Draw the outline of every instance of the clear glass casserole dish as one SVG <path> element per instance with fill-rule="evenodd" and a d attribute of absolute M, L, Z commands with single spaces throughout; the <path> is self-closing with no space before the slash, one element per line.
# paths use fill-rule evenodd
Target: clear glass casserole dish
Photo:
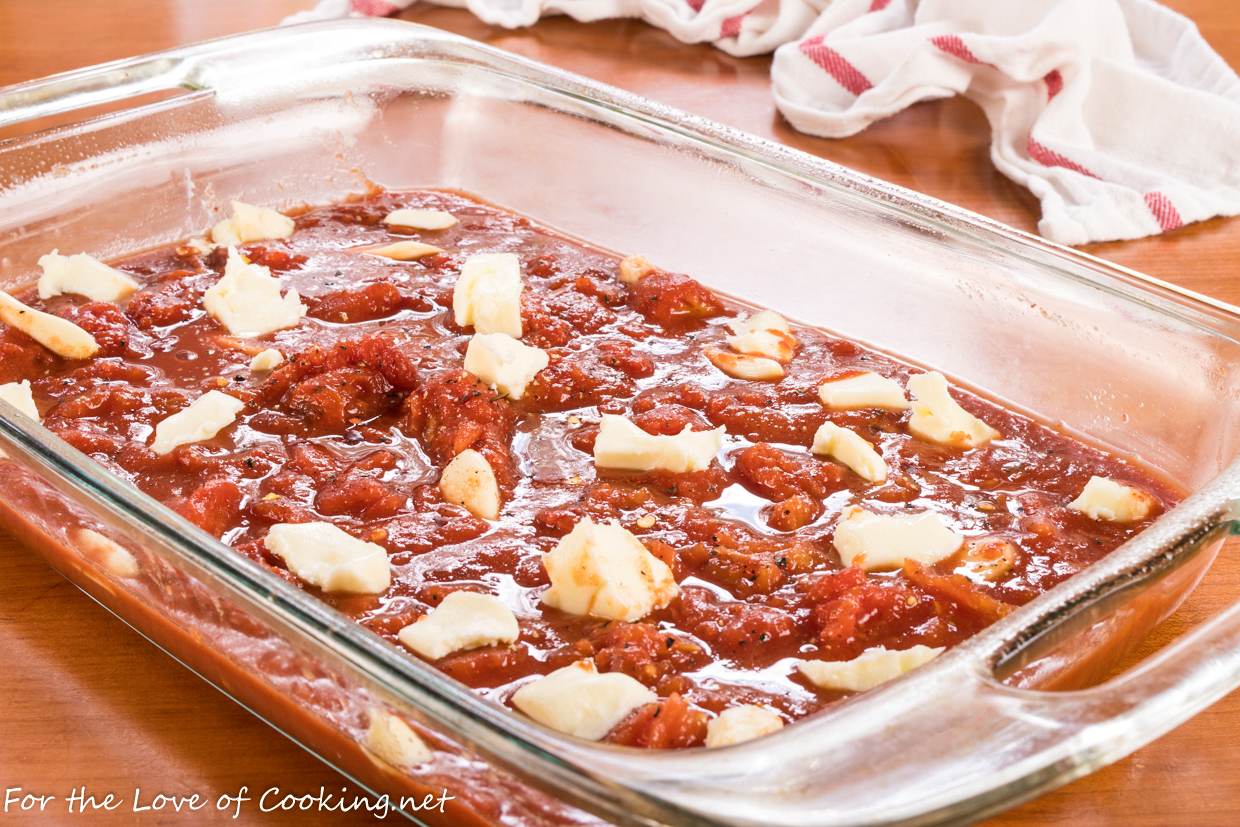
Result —
<path fill-rule="evenodd" d="M 232 197 L 274 206 L 326 202 L 368 185 L 459 187 L 610 249 L 639 252 L 725 292 L 953 373 L 993 397 L 1121 453 L 1142 457 L 1193 494 L 1115 553 L 914 674 L 755 742 L 721 750 L 655 754 L 567 739 L 508 714 L 244 559 L 0 404 L 0 522 L 101 603 L 202 676 L 327 761 L 374 790 L 420 797 L 446 788 L 456 798 L 447 812 L 410 812 L 442 823 L 813 824 L 929 823 L 978 817 L 1114 760 L 1169 729 L 1240 683 L 1240 610 L 1231 610 L 1123 676 L 1091 687 L 1195 585 L 1240 517 L 1240 313 L 1233 309 L 794 151 L 422 26 L 371 20 L 309 25 L 230 38 L 0 89 L 0 289 L 29 283 L 37 257 L 53 247 L 108 257 L 199 233 Z M 433 761 L 404 772 L 367 750 L 366 730 L 381 713 L 399 715 L 432 747 Z"/>

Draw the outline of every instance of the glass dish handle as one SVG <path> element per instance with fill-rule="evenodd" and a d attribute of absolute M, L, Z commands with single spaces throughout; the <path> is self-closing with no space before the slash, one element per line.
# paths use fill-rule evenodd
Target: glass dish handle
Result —
<path fill-rule="evenodd" d="M 116 103 L 145 95 L 192 89 L 192 85 L 188 83 L 189 65 L 184 57 L 172 52 L 159 55 L 116 61 L 87 69 L 70 71 L 12 86 L 0 98 L 0 129 L 53 116 Z"/>
<path fill-rule="evenodd" d="M 956 823 L 978 818 L 1093 771 L 1149 743 L 1240 686 L 1240 602 L 1123 673 L 1089 689 L 1066 691 L 1028 689 L 1002 683 L 997 677 L 1064 644 L 1146 588 L 1156 588 L 1163 578 L 1229 533 L 1240 534 L 1240 482 L 1233 473 L 1223 509 L 1185 516 L 1169 543 L 1164 568 L 1110 572 L 1067 610 L 1018 627 L 1026 636 L 1017 640 L 996 626 L 902 680 L 797 724 L 795 730 L 704 755 L 665 753 L 644 764 L 639 779 L 629 773 L 624 783 L 651 793 L 684 813 L 663 823 L 792 826 Z M 626 774 L 594 753 L 590 761 L 595 775 Z M 696 813 L 731 813 L 727 820 L 697 821 Z M 994 640 L 1004 640 L 1003 650 L 1022 653 L 1003 662 Z"/>

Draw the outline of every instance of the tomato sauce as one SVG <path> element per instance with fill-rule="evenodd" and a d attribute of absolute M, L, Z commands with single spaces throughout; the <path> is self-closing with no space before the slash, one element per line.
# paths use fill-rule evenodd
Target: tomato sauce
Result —
<path fill-rule="evenodd" d="M 614 742 L 658 748 L 700 746 L 709 714 L 739 703 L 766 703 L 794 720 L 841 698 L 800 678 L 797 659 L 846 660 L 870 647 L 951 646 L 1109 553 L 1177 501 L 1181 493 L 1148 471 L 975 395 L 955 390 L 959 403 L 1003 434 L 982 448 L 962 451 L 915 439 L 904 426 L 909 414 L 875 409 L 832 413 L 818 402 L 817 387 L 828 377 L 868 369 L 903 382 L 918 369 L 815 328 L 796 327 L 799 349 L 779 383 L 733 380 L 710 365 L 702 350 L 723 344 L 726 322 L 748 309 L 686 276 L 657 270 L 631 286 L 617 280 L 619 258 L 457 192 L 375 192 L 344 203 L 300 211 L 292 238 L 244 245 L 242 251 L 300 292 L 310 312 L 299 326 L 256 340 L 236 339 L 202 310 L 202 295 L 223 273 L 225 253 L 176 244 L 114 262 L 142 284 L 140 291 L 114 305 L 65 294 L 42 302 L 31 292 L 17 298 L 75 322 L 94 335 L 102 350 L 91 361 L 64 361 L 16 330 L 0 328 L 0 382 L 30 379 L 47 428 L 250 559 L 297 583 L 260 541 L 273 523 L 326 520 L 389 551 L 394 583 L 382 596 L 318 596 L 389 641 L 458 588 L 498 594 L 521 620 L 518 643 L 455 653 L 434 663 L 444 673 L 502 704 L 524 680 L 590 657 L 601 672 L 623 671 L 655 690 L 661 701 L 637 710 L 608 736 Z M 584 517 L 619 521 L 671 568 L 681 588 L 677 600 L 637 622 L 610 622 L 564 614 L 539 603 L 548 581 L 539 558 Z M 516 252 L 522 261 L 524 342 L 546 349 L 552 359 L 518 402 L 502 396 L 461 369 L 471 330 L 456 327 L 449 307 L 464 258 L 479 252 Z M 879 574 L 842 567 L 830 540 L 842 509 L 857 503 L 880 510 L 935 510 L 969 538 L 994 541 L 983 577 L 960 574 L 961 558 Z M 723 459 L 696 473 L 614 473 L 596 469 L 590 454 L 601 413 L 623 413 L 655 435 L 725 426 Z M 156 424 L 208 390 L 223 390 L 247 403 L 237 421 L 217 436 L 158 456 L 147 447 Z M 440 468 L 466 447 L 481 451 L 495 470 L 505 501 L 500 520 L 490 524 L 443 500 L 436 485 Z M 1066 507 L 1094 474 L 1138 486 L 1158 501 L 1149 519 L 1128 525 L 1095 521 Z M 830 419 L 880 447 L 890 467 L 887 481 L 875 485 L 808 450 L 817 427 Z M 443 208 L 461 221 L 435 233 L 392 230 L 381 219 L 396 207 Z M 420 239 L 446 252 L 407 262 L 388 261 L 353 249 L 400 238 Z M 269 374 L 249 371 L 251 356 L 273 346 L 288 360 Z"/>

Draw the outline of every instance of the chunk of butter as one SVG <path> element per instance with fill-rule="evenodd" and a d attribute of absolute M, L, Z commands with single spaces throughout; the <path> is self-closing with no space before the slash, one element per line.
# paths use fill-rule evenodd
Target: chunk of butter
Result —
<path fill-rule="evenodd" d="M 26 334 L 56 354 L 67 359 L 87 359 L 99 351 L 99 345 L 92 335 L 68 320 L 28 307 L 4 291 L 0 291 L 0 321 Z"/>
<path fill-rule="evenodd" d="M 887 466 L 881 455 L 872 444 L 853 431 L 826 421 L 815 433 L 812 448 L 812 453 L 828 456 L 839 461 L 867 481 L 878 483 L 885 481 L 887 474 Z"/>
<path fill-rule="evenodd" d="M 656 271 L 655 266 L 645 258 L 639 255 L 630 255 L 621 260 L 618 267 L 618 277 L 621 282 L 631 285 L 636 283 L 646 276 Z"/>
<path fill-rule="evenodd" d="M 151 448 L 157 455 L 165 455 L 179 446 L 209 439 L 234 422 L 237 415 L 244 407 L 244 403 L 237 398 L 219 391 L 214 390 L 205 393 L 184 409 L 168 417 L 157 424 Z"/>
<path fill-rule="evenodd" d="M 298 524 L 277 524 L 272 526 L 263 541 L 266 548 L 285 562 L 291 572 L 302 580 L 329 593 L 379 594 L 386 590 L 391 584 L 391 567 L 385 550 L 377 544 L 360 540 L 328 522 L 310 522 Z"/>
<path fill-rule="evenodd" d="M 138 562 L 132 553 L 109 538 L 93 529 L 82 528 L 74 530 L 72 537 L 84 556 L 98 564 L 113 575 L 124 578 L 136 577 L 140 570 Z"/>
<path fill-rule="evenodd" d="M 527 345 L 505 333 L 477 333 L 470 339 L 464 359 L 464 369 L 496 390 L 514 400 L 521 399 L 528 385 L 540 371 L 547 367 L 549 360 L 548 354 L 542 349 Z"/>
<path fill-rule="evenodd" d="M 279 330 L 296 326 L 308 311 L 295 289 L 290 289 L 281 297 L 281 282 L 272 275 L 267 267 L 249 262 L 233 248 L 229 248 L 224 275 L 203 295 L 203 306 L 211 316 L 221 323 L 235 336 L 257 337 Z"/>
<path fill-rule="evenodd" d="M 419 736 L 400 718 L 388 712 L 376 708 L 370 711 L 368 727 L 364 739 L 364 745 L 368 751 L 383 762 L 398 769 L 405 770 L 431 760 L 432 753 Z"/>
<path fill-rule="evenodd" d="M 594 445 L 593 453 L 596 467 L 638 471 L 664 470 L 679 473 L 706 470 L 722 447 L 725 427 L 704 431 L 692 431 L 688 425 L 677 435 L 651 435 L 621 415 L 607 414 L 601 418 L 600 429 Z"/>
<path fill-rule="evenodd" d="M 779 713 L 768 707 L 746 704 L 728 708 L 708 723 L 705 746 L 709 748 L 718 748 L 753 740 L 780 730 L 785 725 Z"/>
<path fill-rule="evenodd" d="M 451 213 L 443 210 L 424 208 L 401 208 L 391 212 L 383 219 L 385 224 L 421 230 L 440 230 L 448 228 L 458 223 L 458 219 Z"/>
<path fill-rule="evenodd" d="M 617 523 L 597 524 L 585 517 L 542 558 L 552 585 L 542 594 L 542 602 L 566 612 L 612 620 L 634 621 L 666 606 L 678 596 L 679 589 L 668 566 L 649 552 L 636 537 Z"/>
<path fill-rule="evenodd" d="M 269 348 L 263 350 L 254 356 L 249 365 L 251 370 L 257 372 L 267 372 L 273 370 L 284 362 L 284 357 L 281 351 L 273 348 Z"/>
<path fill-rule="evenodd" d="M 501 502 L 499 487 L 492 467 L 481 453 L 473 449 L 466 449 L 455 456 L 443 470 L 439 483 L 440 492 L 448 502 L 465 507 L 475 516 L 484 519 L 493 520 L 498 518 Z"/>
<path fill-rule="evenodd" d="M 519 635 L 518 621 L 505 603 L 495 596 L 465 591 L 456 591 L 446 596 L 438 606 L 416 622 L 400 630 L 398 637 L 403 644 L 423 658 L 434 660 L 455 652 L 468 650 L 495 644 L 515 642 Z"/>
<path fill-rule="evenodd" d="M 946 379 L 939 372 L 930 372 L 917 375 L 908 380 L 908 389 L 913 397 L 912 412 L 908 425 L 909 431 L 916 436 L 925 440 L 962 449 L 970 449 L 986 443 L 1000 436 L 999 432 L 963 409 L 949 393 Z"/>
<path fill-rule="evenodd" d="M 947 526 L 937 514 L 927 511 L 915 514 L 890 515 L 873 513 L 857 506 L 846 508 L 834 532 L 833 543 L 846 567 L 857 563 L 867 570 L 897 569 L 907 559 L 929 565 L 951 556 L 962 546 L 964 537 Z"/>
<path fill-rule="evenodd" d="M 455 323 L 461 327 L 473 326 L 476 333 L 505 333 L 518 339 L 522 334 L 521 309 L 522 284 L 519 260 L 514 253 L 489 253 L 471 256 L 465 262 L 453 293 L 453 308 Z"/>
<path fill-rule="evenodd" d="M 1142 490 L 1122 484 L 1108 478 L 1092 476 L 1077 498 L 1067 505 L 1069 509 L 1080 512 L 1095 520 L 1123 523 L 1138 521 L 1148 516 L 1155 504 L 1154 498 Z"/>
<path fill-rule="evenodd" d="M 361 252 L 398 261 L 412 261 L 430 255 L 441 253 L 441 248 L 415 241 L 406 240 L 375 247 L 362 248 Z"/>
<path fill-rule="evenodd" d="M 825 381 L 819 388 L 819 397 L 823 404 L 833 410 L 851 410 L 873 408 L 896 410 L 906 410 L 909 406 L 904 391 L 896 381 L 873 372 L 867 371 Z"/>
<path fill-rule="evenodd" d="M 792 360 L 798 343 L 790 325 L 780 314 L 767 310 L 742 319 L 736 319 L 729 322 L 728 327 L 734 334 L 726 338 L 727 344 L 739 353 L 765 357 L 784 364 Z"/>
<path fill-rule="evenodd" d="M 41 422 L 40 414 L 33 398 L 31 385 L 28 379 L 23 381 L 0 384 L 0 399 L 10 405 L 29 418 L 37 422 Z"/>
<path fill-rule="evenodd" d="M 929 662 L 944 651 L 943 647 L 931 647 L 918 645 L 902 650 L 889 650 L 881 646 L 868 649 L 859 656 L 848 661 L 828 661 L 816 660 L 804 661 L 798 664 L 799 671 L 816 686 L 826 689 L 854 691 L 865 691 L 892 680 Z"/>
<path fill-rule="evenodd" d="M 512 696 L 513 705 L 532 719 L 556 731 L 593 741 L 600 740 L 636 709 L 657 700 L 655 693 L 630 676 L 620 673 L 599 674 L 592 660 L 581 660 L 522 686 Z"/>
<path fill-rule="evenodd" d="M 211 230 L 211 238 L 217 245 L 234 246 L 258 240 L 288 238 L 294 233 L 295 223 L 292 219 L 270 208 L 252 205 L 235 200 L 231 202 L 233 213 L 231 217 L 217 223 Z"/>
<path fill-rule="evenodd" d="M 65 256 L 55 250 L 37 259 L 43 272 L 37 283 L 38 295 L 42 300 L 65 293 L 82 295 L 95 301 L 117 301 L 130 295 L 141 286 L 125 273 L 111 267 L 84 253 Z"/>
<path fill-rule="evenodd" d="M 756 381 L 777 381 L 783 378 L 785 374 L 784 368 L 778 361 L 765 357 L 727 351 L 717 348 L 706 348 L 703 353 L 711 363 L 722 372 L 737 379 Z"/>

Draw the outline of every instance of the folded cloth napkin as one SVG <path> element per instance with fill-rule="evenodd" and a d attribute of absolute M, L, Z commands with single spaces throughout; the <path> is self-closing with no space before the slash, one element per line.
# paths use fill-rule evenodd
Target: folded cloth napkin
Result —
<path fill-rule="evenodd" d="M 983 108 L 992 129 L 991 157 L 999 171 L 1037 195 L 1043 211 L 1038 230 L 1050 240 L 1071 244 L 1146 236 L 1216 216 L 1240 214 L 1240 79 L 1208 45 L 1191 21 L 1152 0 L 760 0 L 546 0 L 432 0 L 443 5 L 463 5 L 486 22 L 507 27 L 530 25 L 543 15 L 566 14 L 583 21 L 637 16 L 687 42 L 709 42 L 736 56 L 775 51 L 772 73 L 774 99 L 782 114 L 800 131 L 827 137 L 847 137 L 917 101 L 963 94 Z M 386 16 L 414 0 L 324 0 L 301 20 L 357 13 Z"/>

